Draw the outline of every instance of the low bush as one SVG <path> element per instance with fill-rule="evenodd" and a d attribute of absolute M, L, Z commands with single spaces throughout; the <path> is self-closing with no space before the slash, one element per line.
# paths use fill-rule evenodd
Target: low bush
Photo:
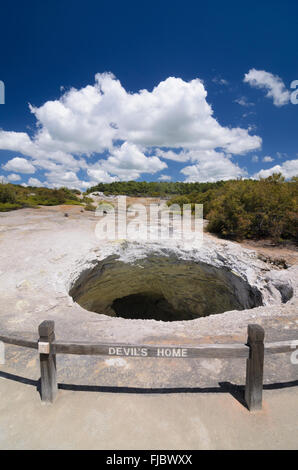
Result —
<path fill-rule="evenodd" d="M 258 239 L 270 238 L 277 243 L 285 239 L 298 240 L 298 178 L 293 178 L 289 181 L 285 181 L 281 174 L 275 174 L 265 179 L 257 180 L 235 180 L 229 181 L 217 188 L 210 188 L 206 192 L 198 193 L 194 192 L 187 196 L 177 197 L 171 199 L 167 204 L 177 203 L 181 205 L 186 203 L 203 204 L 204 208 L 204 217 L 209 220 L 207 228 L 209 231 L 231 239 L 240 240 L 245 238 Z"/>
<path fill-rule="evenodd" d="M 14 210 L 22 208 L 23 206 L 19 204 L 7 203 L 1 203 L 0 201 L 0 212 L 5 212 Z"/>
<path fill-rule="evenodd" d="M 17 199 L 16 194 L 16 192 L 13 185 L 11 184 L 0 184 L 0 203 L 12 203 L 10 204 L 16 203 Z"/>

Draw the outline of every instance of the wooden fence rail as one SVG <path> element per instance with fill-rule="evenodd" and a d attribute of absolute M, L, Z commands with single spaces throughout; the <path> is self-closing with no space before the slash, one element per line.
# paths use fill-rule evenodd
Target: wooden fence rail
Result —
<path fill-rule="evenodd" d="M 227 344 L 193 345 L 188 346 L 174 345 L 169 346 L 135 345 L 120 343 L 114 344 L 55 340 L 55 325 L 53 321 L 44 321 L 39 326 L 39 339 L 24 339 L 17 336 L 0 335 L 0 341 L 9 344 L 38 350 L 40 358 L 41 382 L 41 399 L 46 402 L 53 403 L 58 392 L 56 364 L 56 354 L 94 355 L 136 357 L 154 357 L 167 359 L 174 358 L 218 358 L 222 359 L 247 358 L 246 368 L 245 401 L 250 411 L 262 408 L 263 373 L 264 361 L 264 355 L 271 354 L 293 352 L 297 344 L 292 340 L 269 343 L 264 343 L 265 332 L 261 326 L 254 324 L 248 324 L 248 336 L 246 344 Z"/>

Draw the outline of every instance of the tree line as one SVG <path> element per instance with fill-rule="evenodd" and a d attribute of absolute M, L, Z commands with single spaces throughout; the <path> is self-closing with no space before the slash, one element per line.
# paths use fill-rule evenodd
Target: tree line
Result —
<path fill-rule="evenodd" d="M 208 182 L 204 183 L 197 182 L 193 183 L 175 182 L 148 182 L 144 181 L 140 182 L 134 181 L 118 181 L 120 182 L 106 183 L 99 183 L 96 185 L 91 187 L 86 191 L 87 193 L 98 192 L 102 192 L 107 195 L 120 195 L 137 196 L 158 197 L 178 195 L 187 195 L 193 192 L 206 192 L 208 189 L 220 187 L 224 184 L 224 181 L 220 181 L 213 183 Z"/>

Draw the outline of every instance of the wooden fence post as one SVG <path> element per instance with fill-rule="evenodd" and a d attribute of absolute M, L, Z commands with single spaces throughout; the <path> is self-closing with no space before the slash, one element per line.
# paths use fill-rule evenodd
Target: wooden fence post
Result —
<path fill-rule="evenodd" d="M 247 406 L 250 411 L 262 409 L 263 374 L 264 358 L 264 338 L 265 334 L 264 330 L 260 325 L 254 324 L 248 324 L 248 336 L 247 343 L 249 347 L 249 358 L 247 359 L 246 374 L 245 399 Z"/>
<path fill-rule="evenodd" d="M 40 354 L 41 385 L 41 397 L 42 401 L 52 403 L 54 402 L 58 390 L 56 376 L 56 355 L 51 353 L 51 344 L 55 339 L 55 333 L 54 331 L 55 325 L 54 321 L 43 321 L 39 326 L 39 337 L 38 350 Z"/>

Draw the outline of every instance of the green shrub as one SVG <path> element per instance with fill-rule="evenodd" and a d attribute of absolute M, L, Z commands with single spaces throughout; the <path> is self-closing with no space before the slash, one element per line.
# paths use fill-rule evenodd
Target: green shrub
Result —
<path fill-rule="evenodd" d="M 90 204 L 94 202 L 92 198 L 86 196 L 85 195 L 81 201 L 82 202 L 86 204 Z"/>
<path fill-rule="evenodd" d="M 82 206 L 83 204 L 80 202 L 81 201 L 77 199 L 75 200 L 66 199 L 64 203 L 62 204 L 69 205 L 78 205 Z"/>
<path fill-rule="evenodd" d="M 190 202 L 190 198 L 186 196 L 176 196 L 168 201 L 167 204 L 169 206 L 174 205 L 172 204 L 177 204 L 181 206 L 181 207 L 185 204 L 189 204 Z"/>
<path fill-rule="evenodd" d="M 204 216 L 209 222 L 207 228 L 210 232 L 216 233 L 224 237 L 239 240 L 246 238 L 256 239 L 269 238 L 277 243 L 284 239 L 298 240 L 298 178 L 294 178 L 290 181 L 286 181 L 279 173 L 259 181 L 251 180 L 232 180 L 216 186 L 211 186 L 205 191 L 198 192 L 194 191 L 187 195 L 173 197 L 167 204 L 177 203 L 181 206 L 186 203 L 203 204 Z"/>
<path fill-rule="evenodd" d="M 298 206 L 297 189 L 298 183 L 295 181 L 285 182 L 283 177 L 279 174 L 258 181 L 252 181 L 248 180 L 229 182 L 221 189 L 219 194 L 214 194 L 214 198 L 210 201 L 209 211 L 207 215 L 209 222 L 207 229 L 211 231 L 233 239 L 254 238 L 254 239 L 269 238 L 277 243 L 284 239 L 297 239 L 297 220 Z"/>
<path fill-rule="evenodd" d="M 10 203 L 12 204 L 17 202 L 16 192 L 13 185 L 11 184 L 0 184 L 0 203 Z"/>
<path fill-rule="evenodd" d="M 0 203 L 0 212 L 5 212 L 13 210 L 19 209 L 23 206 L 19 204 L 7 203 Z"/>

